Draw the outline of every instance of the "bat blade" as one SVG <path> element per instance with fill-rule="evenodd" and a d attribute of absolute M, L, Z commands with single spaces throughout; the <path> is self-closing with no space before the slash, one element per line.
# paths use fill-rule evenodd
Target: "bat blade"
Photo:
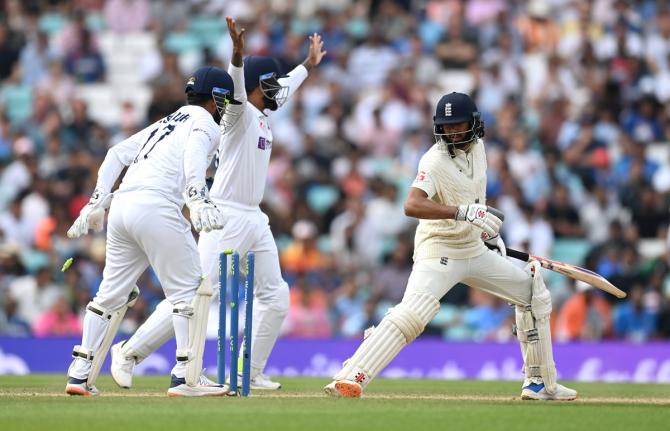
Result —
<path fill-rule="evenodd" d="M 573 279 L 582 281 L 613 295 L 618 298 L 625 298 L 627 294 L 612 284 L 606 279 L 599 274 L 584 268 L 566 263 L 549 259 L 543 257 L 530 255 L 527 253 L 512 249 L 506 248 L 507 256 L 524 261 L 537 260 L 543 268 L 559 273 Z M 485 243 L 490 250 L 494 247 L 489 244 Z"/>
<path fill-rule="evenodd" d="M 573 279 L 582 281 L 613 295 L 618 298 L 625 298 L 627 294 L 615 286 L 599 274 L 584 268 L 566 263 L 553 260 L 537 256 L 530 256 L 530 259 L 537 260 L 542 267 L 559 273 Z"/>

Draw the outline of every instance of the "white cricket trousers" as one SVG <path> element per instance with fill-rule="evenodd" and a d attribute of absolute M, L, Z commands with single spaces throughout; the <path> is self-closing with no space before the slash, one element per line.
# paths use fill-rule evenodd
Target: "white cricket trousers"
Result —
<path fill-rule="evenodd" d="M 115 194 L 109 211 L 105 266 L 103 272 L 103 279 L 96 295 L 95 302 L 109 309 L 117 309 L 125 304 L 127 298 L 142 273 L 151 265 L 157 276 L 164 291 L 166 299 L 173 305 L 190 304 L 200 283 L 201 273 L 199 257 L 196 244 L 191 232 L 191 225 L 184 217 L 178 205 L 155 193 L 147 191 Z"/>
<path fill-rule="evenodd" d="M 405 297 L 409 292 L 431 293 L 438 301 L 457 283 L 463 283 L 469 286 L 483 290 L 517 305 L 530 305 L 532 277 L 522 269 L 516 266 L 506 258 L 491 250 L 487 250 L 481 255 L 467 259 L 433 258 L 418 260 L 414 265 L 408 281 Z"/>
<path fill-rule="evenodd" d="M 282 278 L 277 247 L 270 229 L 268 217 L 257 207 L 250 207 L 234 203 L 225 202 L 216 204 L 223 209 L 225 224 L 224 229 L 201 234 L 198 244 L 203 273 L 218 285 L 219 275 L 219 254 L 226 249 L 233 249 L 239 253 L 242 261 L 250 251 L 255 253 L 254 301 L 253 308 L 251 365 L 251 378 L 263 371 L 279 334 L 280 328 L 289 310 L 289 286 Z M 247 267 L 241 263 L 241 268 Z"/>
<path fill-rule="evenodd" d="M 289 307 L 289 291 L 287 283 L 282 279 L 277 248 L 268 223 L 268 217 L 257 207 L 251 207 L 229 202 L 215 202 L 224 215 L 225 225 L 223 229 L 209 232 L 201 232 L 198 244 L 203 274 L 209 278 L 216 290 L 219 285 L 219 256 L 222 251 L 231 248 L 240 254 L 241 261 L 240 268 L 245 269 L 244 260 L 248 251 L 255 252 L 254 302 L 253 306 L 251 372 L 252 378 L 263 371 L 279 334 L 280 329 Z M 134 356 L 142 360 L 175 335 L 169 323 L 169 307 L 162 301 L 150 317 L 124 345 L 124 353 L 129 356 Z"/>
<path fill-rule="evenodd" d="M 159 194 L 148 190 L 115 194 L 109 212 L 107 231 L 106 256 L 102 282 L 93 301 L 108 310 L 116 310 L 124 306 L 140 275 L 151 265 L 156 273 L 167 299 L 168 318 L 166 322 L 174 332 L 171 307 L 190 304 L 200 283 L 201 271 L 198 252 L 189 223 L 182 215 L 180 207 Z M 87 310 L 84 322 L 82 347 L 96 351 L 106 334 L 108 324 Z M 77 357 L 69 371 L 72 377 L 86 378 L 91 363 Z M 178 347 L 184 349 L 188 342 L 188 321 L 182 318 Z M 172 371 L 183 378 L 184 365 L 179 363 Z"/>

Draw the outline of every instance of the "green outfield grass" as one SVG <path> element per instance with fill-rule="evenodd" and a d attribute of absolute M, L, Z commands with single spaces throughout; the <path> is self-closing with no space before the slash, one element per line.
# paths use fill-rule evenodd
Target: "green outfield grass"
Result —
<path fill-rule="evenodd" d="M 167 377 L 137 377 L 133 390 L 122 390 L 116 387 L 108 376 L 101 377 L 98 386 L 103 395 L 95 398 L 68 397 L 63 393 L 65 378 L 59 375 L 33 375 L 24 377 L 0 376 L 0 430 L 124 431 L 133 430 L 333 430 L 337 429 L 358 430 L 530 430 L 534 431 L 557 430 L 664 430 L 670 428 L 670 385 L 568 383 L 580 392 L 580 399 L 573 402 L 531 402 L 519 400 L 519 382 L 442 381 L 430 380 L 376 380 L 362 399 L 330 399 L 320 391 L 329 380 L 318 378 L 282 378 L 283 390 L 271 393 L 255 393 L 249 398 L 174 399 L 164 395 L 169 382 Z"/>

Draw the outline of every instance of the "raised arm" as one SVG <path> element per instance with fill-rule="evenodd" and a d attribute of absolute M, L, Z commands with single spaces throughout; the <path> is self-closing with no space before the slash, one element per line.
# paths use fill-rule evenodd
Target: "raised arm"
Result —
<path fill-rule="evenodd" d="M 233 79 L 235 88 L 234 93 L 234 99 L 242 103 L 241 105 L 230 105 L 228 109 L 236 109 L 243 110 L 247 100 L 247 96 L 245 88 L 243 61 L 245 43 L 244 39 L 245 29 L 243 28 L 238 31 L 237 29 L 235 20 L 228 16 L 226 20 L 228 26 L 229 34 L 233 43 L 233 51 L 231 61 L 228 70 L 228 72 Z"/>
<path fill-rule="evenodd" d="M 308 72 L 313 68 L 318 66 L 327 52 L 323 50 L 323 42 L 320 35 L 315 32 L 313 35 L 309 36 L 310 44 L 307 58 L 284 77 L 278 80 L 280 85 L 289 87 L 287 98 L 290 97 L 295 92 L 308 76 Z"/>

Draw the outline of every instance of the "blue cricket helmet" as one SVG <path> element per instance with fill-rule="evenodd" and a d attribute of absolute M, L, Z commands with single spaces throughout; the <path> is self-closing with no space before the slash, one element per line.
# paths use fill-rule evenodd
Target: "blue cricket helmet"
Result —
<path fill-rule="evenodd" d="M 484 137 L 484 125 L 481 119 L 481 114 L 472 98 L 466 94 L 453 92 L 442 97 L 437 104 L 435 114 L 433 118 L 434 128 L 434 134 L 436 141 L 449 145 L 459 146 L 470 143 L 476 139 Z M 466 122 L 470 123 L 470 128 L 463 132 L 449 133 L 445 133 L 442 126 L 449 124 L 465 123 Z M 465 133 L 465 138 L 457 141 L 454 138 Z"/>
<path fill-rule="evenodd" d="M 249 94 L 259 86 L 263 95 L 268 109 L 275 110 L 285 102 L 288 96 L 288 87 L 279 83 L 279 79 L 285 77 L 277 60 L 271 57 L 259 56 L 248 56 L 243 60 L 245 84 L 246 93 Z"/>
<path fill-rule="evenodd" d="M 216 105 L 220 118 L 224 115 L 228 104 L 241 104 L 234 99 L 234 83 L 232 78 L 225 70 L 211 66 L 205 66 L 196 70 L 188 80 L 185 89 L 185 93 L 192 93 L 204 95 L 211 95 Z"/>

